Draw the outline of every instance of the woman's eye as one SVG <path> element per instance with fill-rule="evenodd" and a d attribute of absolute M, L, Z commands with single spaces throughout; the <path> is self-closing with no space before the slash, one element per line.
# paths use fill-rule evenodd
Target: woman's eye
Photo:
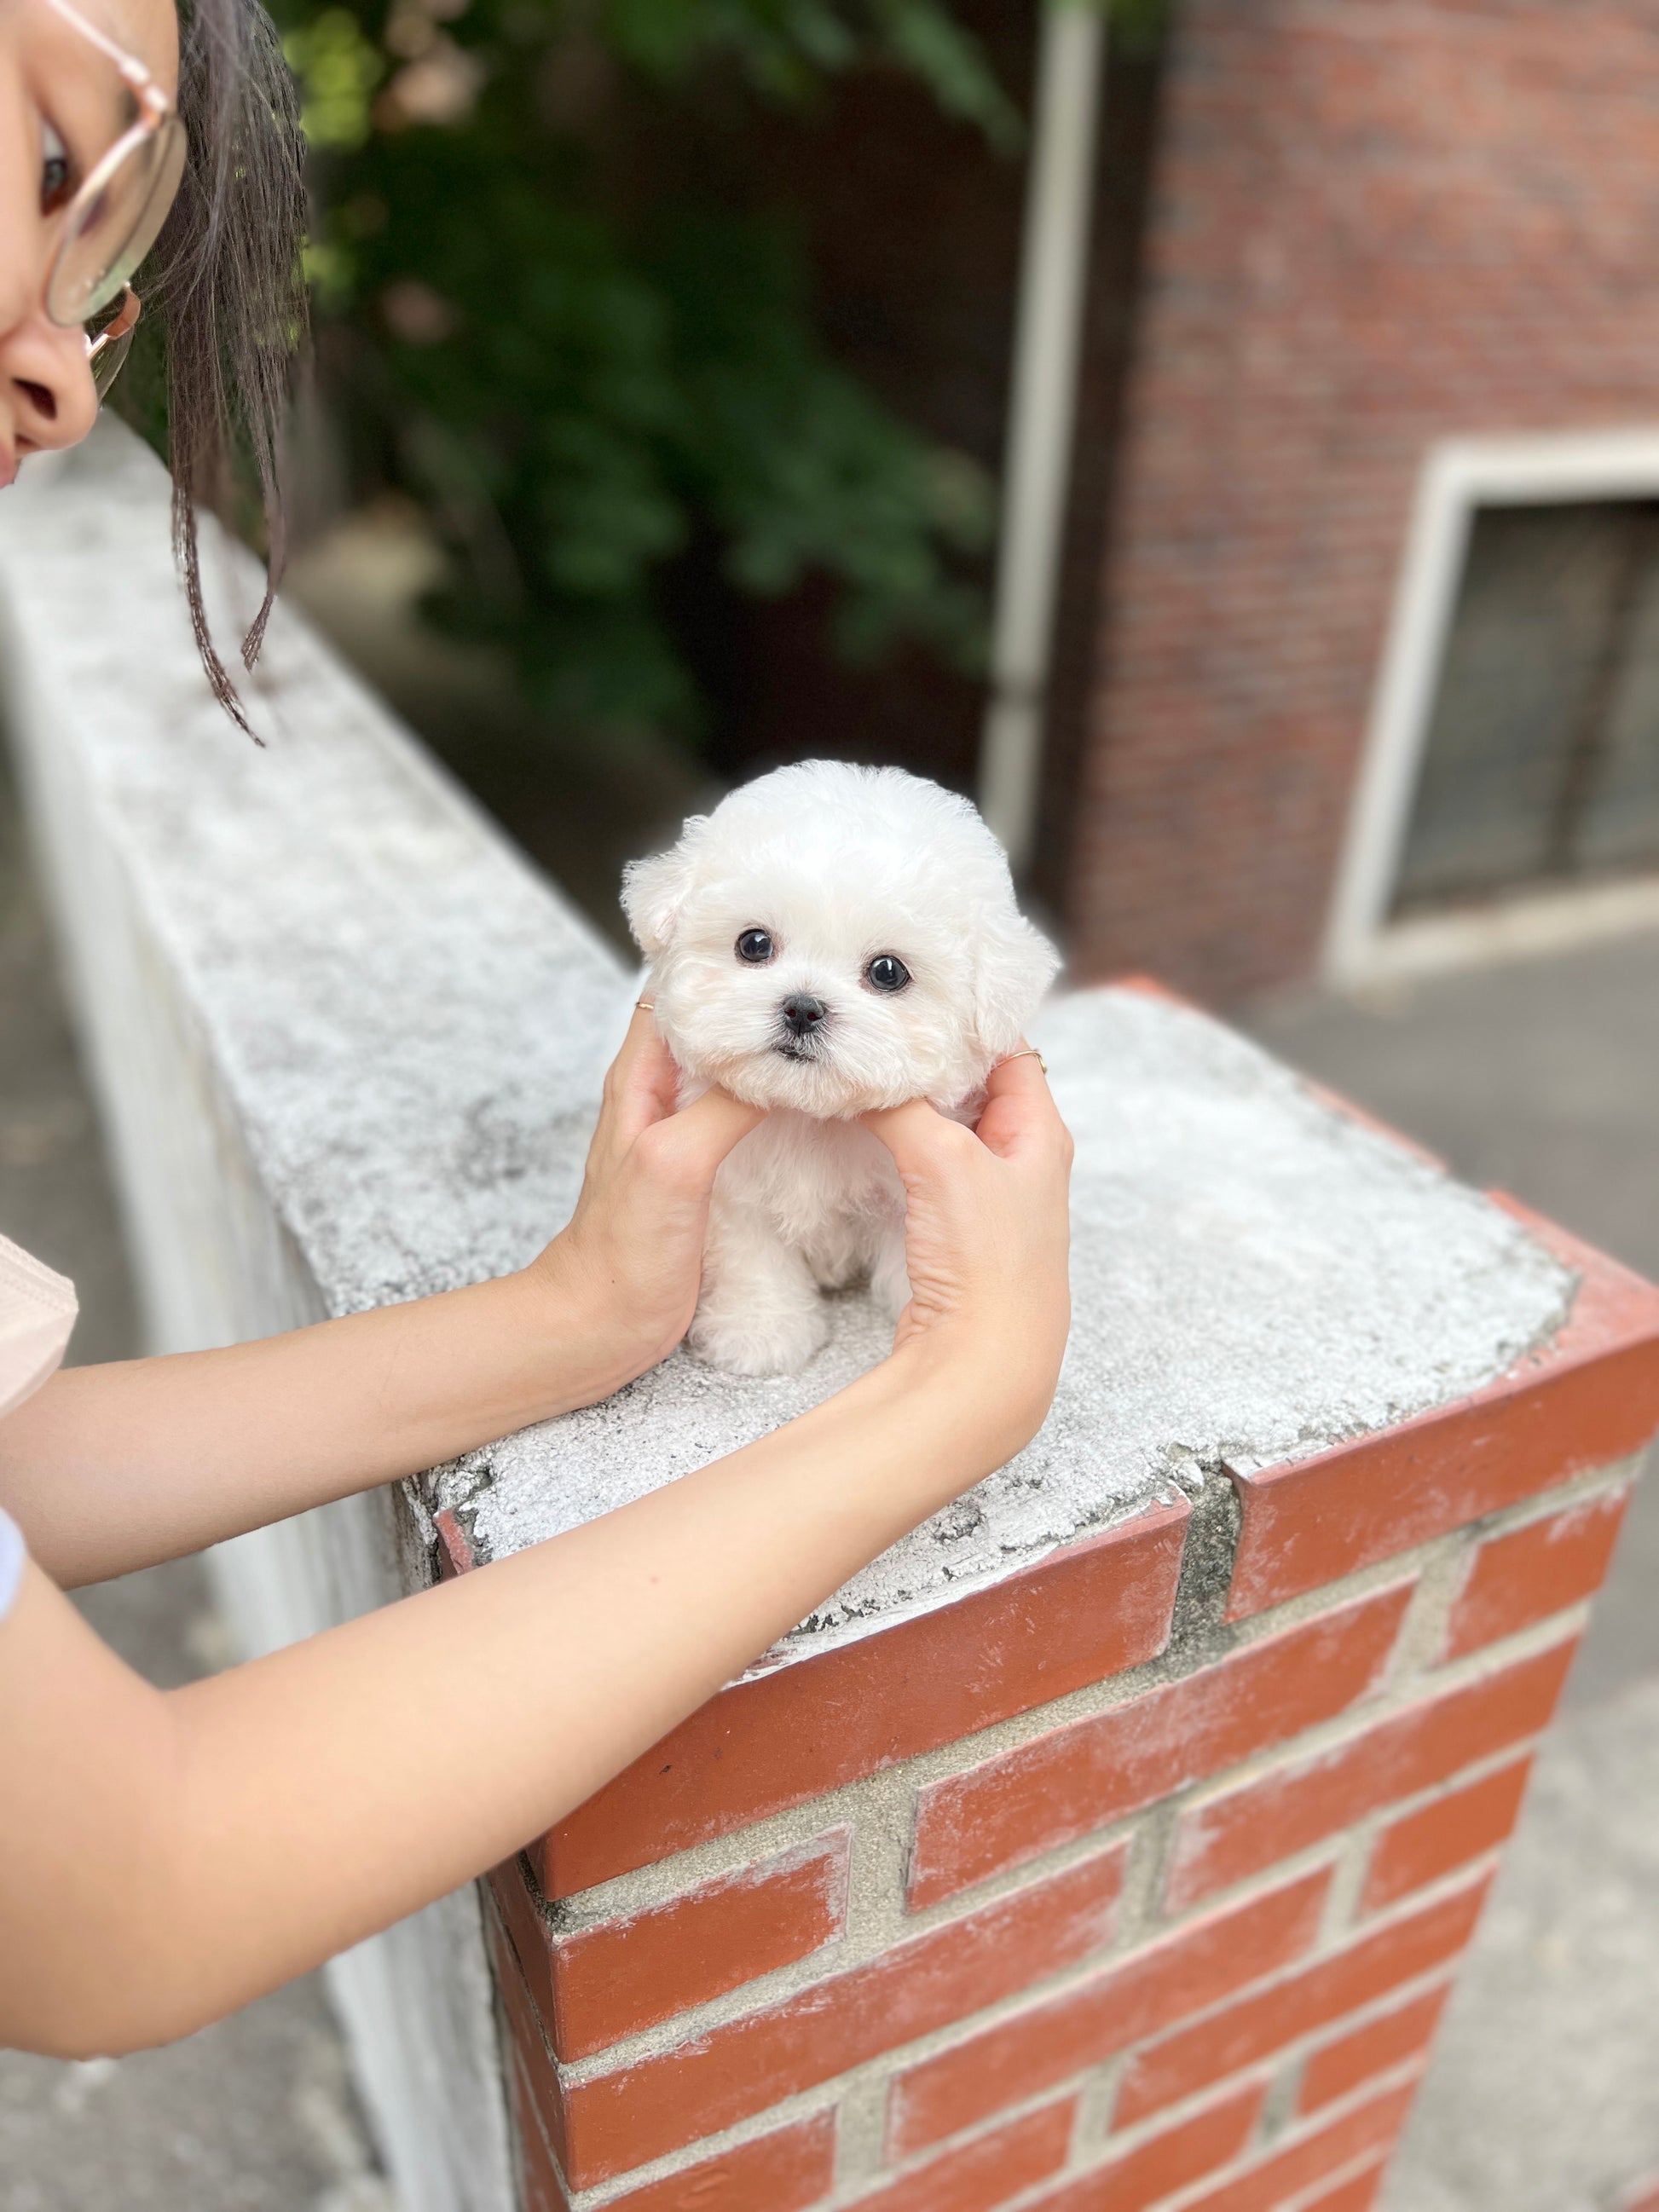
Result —
<path fill-rule="evenodd" d="M 73 187 L 73 167 L 66 145 L 50 123 L 42 122 L 40 200 L 42 215 L 51 216 L 71 198 Z"/>
<path fill-rule="evenodd" d="M 890 994 L 902 990 L 912 981 L 909 971 L 897 956 L 881 954 L 872 959 L 865 971 L 866 980 L 876 991 Z"/>
<path fill-rule="evenodd" d="M 749 964 L 764 964 L 771 961 L 775 955 L 775 948 L 772 937 L 766 931 L 757 928 L 744 931 L 736 940 L 735 951 L 739 960 Z"/>

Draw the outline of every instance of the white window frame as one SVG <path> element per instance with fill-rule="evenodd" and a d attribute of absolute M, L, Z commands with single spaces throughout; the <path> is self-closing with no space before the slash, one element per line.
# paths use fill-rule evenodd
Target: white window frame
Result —
<path fill-rule="evenodd" d="M 1389 917 L 1475 510 L 1483 506 L 1659 497 L 1659 427 L 1594 433 L 1542 434 L 1502 439 L 1445 441 L 1432 447 L 1422 466 L 1330 910 L 1323 959 L 1323 980 L 1339 989 L 1434 968 L 1538 951 L 1659 921 L 1659 876 L 1530 891 L 1468 911 L 1392 921 Z"/>

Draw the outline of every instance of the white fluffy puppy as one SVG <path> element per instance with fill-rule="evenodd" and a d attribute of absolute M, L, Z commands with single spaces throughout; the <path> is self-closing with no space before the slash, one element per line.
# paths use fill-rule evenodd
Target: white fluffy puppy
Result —
<path fill-rule="evenodd" d="M 868 1275 L 876 1297 L 895 1319 L 907 1303 L 902 1188 L 887 1150 L 855 1117 L 920 1097 L 963 1119 L 976 1115 L 990 1066 L 1016 1048 L 1058 964 L 1053 948 L 1018 912 L 1004 852 L 967 800 L 897 769 L 812 762 L 778 770 L 733 792 L 710 815 L 691 817 L 672 849 L 627 867 L 623 897 L 629 923 L 646 957 L 657 1024 L 684 1073 L 686 1097 L 714 1084 L 770 1111 L 720 1170 L 691 1346 L 716 1367 L 751 1375 L 794 1371 L 821 1346 L 829 1327 L 818 1291 Z"/>

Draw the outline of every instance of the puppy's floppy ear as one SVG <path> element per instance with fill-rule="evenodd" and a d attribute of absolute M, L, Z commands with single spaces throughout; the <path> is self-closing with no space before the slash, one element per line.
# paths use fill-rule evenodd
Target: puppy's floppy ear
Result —
<path fill-rule="evenodd" d="M 972 992 L 974 1027 L 980 1046 L 992 1060 L 1012 1051 L 1018 1045 L 1060 963 L 1054 945 L 1012 905 L 984 926 L 975 943 Z"/>
<path fill-rule="evenodd" d="M 657 957 L 672 939 L 680 908 L 691 886 L 696 854 L 709 817 L 700 816 L 689 818 L 679 842 L 667 851 L 628 863 L 623 871 L 621 902 L 633 935 L 647 959 Z"/>

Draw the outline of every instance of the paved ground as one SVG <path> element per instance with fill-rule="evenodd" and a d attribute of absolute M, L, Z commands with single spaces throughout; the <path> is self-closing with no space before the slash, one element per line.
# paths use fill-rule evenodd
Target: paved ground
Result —
<path fill-rule="evenodd" d="M 1387 2212 L 1613 2212 L 1631 2184 L 1659 2175 L 1659 1479 L 1639 1491 L 1595 1621 L 1569 1686 L 1565 1712 L 1536 1775 L 1521 1826 L 1442 2033 L 1436 2060 L 1386 2197 Z M 1430 1145 L 1470 1180 L 1507 1188 L 1650 1275 L 1659 1277 L 1659 934 L 1516 966 L 1442 978 L 1356 1006 L 1292 1003 L 1259 1012 L 1253 1026 L 1267 1042 Z"/>

